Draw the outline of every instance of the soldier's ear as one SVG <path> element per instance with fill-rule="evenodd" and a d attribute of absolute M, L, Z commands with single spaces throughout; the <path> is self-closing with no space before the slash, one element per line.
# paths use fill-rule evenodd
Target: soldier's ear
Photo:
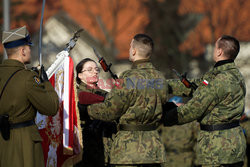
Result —
<path fill-rule="evenodd" d="M 132 54 L 133 56 L 136 55 L 136 48 L 132 48 Z"/>
<path fill-rule="evenodd" d="M 18 49 L 19 55 L 23 55 L 24 53 L 24 48 L 23 47 L 19 47 Z"/>
<path fill-rule="evenodd" d="M 217 55 L 218 57 L 222 55 L 223 54 L 223 50 L 220 48 L 218 48 L 217 51 Z"/>
<path fill-rule="evenodd" d="M 26 55 L 25 52 L 25 48 L 24 47 L 20 47 L 19 49 L 20 57 L 19 55 L 19 60 L 23 63 L 25 63 L 25 59 Z"/>

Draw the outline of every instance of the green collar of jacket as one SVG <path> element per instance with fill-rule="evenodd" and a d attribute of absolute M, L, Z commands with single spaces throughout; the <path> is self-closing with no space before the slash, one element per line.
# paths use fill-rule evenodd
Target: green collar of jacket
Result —
<path fill-rule="evenodd" d="M 77 88 L 77 92 L 80 93 L 81 91 L 85 91 L 91 93 L 97 94 L 103 96 L 105 96 L 107 92 L 106 91 L 101 89 L 97 86 L 93 88 L 93 87 L 88 86 L 86 83 L 82 82 L 79 84 L 78 84 Z"/>
<path fill-rule="evenodd" d="M 4 60 L 2 65 L 5 66 L 12 66 L 19 67 L 25 69 L 25 65 L 19 61 L 17 60 L 11 59 L 7 59 L 5 60 Z"/>
<path fill-rule="evenodd" d="M 81 91 L 86 91 L 92 93 L 94 93 L 95 88 L 96 89 L 100 89 L 98 87 L 94 88 L 92 88 L 85 83 L 83 82 L 82 82 L 78 85 L 77 89 L 79 89 Z"/>
<path fill-rule="evenodd" d="M 213 72 L 225 71 L 231 69 L 235 69 L 236 67 L 235 63 L 233 62 L 229 62 L 225 63 L 221 65 L 217 66 L 213 68 Z"/>
<path fill-rule="evenodd" d="M 216 67 L 217 67 L 225 64 L 234 62 L 234 60 L 232 59 L 226 59 L 228 60 L 223 60 L 216 62 L 217 63 L 213 66 Z"/>
<path fill-rule="evenodd" d="M 150 59 L 140 59 L 142 60 L 138 60 L 134 62 L 133 61 L 132 68 L 132 69 L 136 69 L 147 68 L 154 68 L 154 67 L 150 61 Z"/>

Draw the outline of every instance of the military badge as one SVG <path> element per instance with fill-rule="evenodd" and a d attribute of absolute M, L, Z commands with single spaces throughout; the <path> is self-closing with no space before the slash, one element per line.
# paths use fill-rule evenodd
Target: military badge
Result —
<path fill-rule="evenodd" d="M 39 78 L 35 76 L 34 79 L 37 84 L 40 84 L 41 82 Z"/>
<path fill-rule="evenodd" d="M 209 83 L 207 80 L 203 80 L 203 84 L 207 86 Z"/>

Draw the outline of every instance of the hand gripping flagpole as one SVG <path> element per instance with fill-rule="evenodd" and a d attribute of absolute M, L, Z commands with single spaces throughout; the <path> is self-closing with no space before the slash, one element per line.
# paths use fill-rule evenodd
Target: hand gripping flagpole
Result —
<path fill-rule="evenodd" d="M 42 45 L 42 40 L 43 26 L 43 21 L 44 11 L 46 0 L 43 0 L 42 8 L 41 17 L 40 25 L 39 40 L 39 46 L 38 50 L 39 60 L 39 65 L 42 66 L 42 51 L 41 53 Z"/>

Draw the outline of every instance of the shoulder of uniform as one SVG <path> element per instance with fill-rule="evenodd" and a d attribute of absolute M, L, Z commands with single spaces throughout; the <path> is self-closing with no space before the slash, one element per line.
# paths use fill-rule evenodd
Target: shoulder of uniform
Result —
<path fill-rule="evenodd" d="M 234 75 L 230 72 L 222 71 L 224 72 L 219 73 L 216 75 L 216 79 L 223 80 L 227 80 L 231 79 Z"/>
<path fill-rule="evenodd" d="M 23 75 L 25 76 L 27 80 L 36 82 L 38 85 L 42 82 L 41 81 L 38 74 L 36 74 L 38 73 L 30 69 L 26 69 L 24 70 L 23 71 Z"/>
<path fill-rule="evenodd" d="M 229 73 L 223 72 L 222 73 L 218 73 L 215 78 L 208 83 L 205 84 L 203 80 L 203 83 L 206 85 L 210 85 L 210 84 L 214 85 L 211 87 L 218 89 L 225 88 L 229 86 L 232 82 L 230 81 L 232 81 L 232 77 Z"/>
<path fill-rule="evenodd" d="M 159 78 L 165 79 L 165 78 L 162 72 L 158 70 L 155 71 L 158 73 Z"/>
<path fill-rule="evenodd" d="M 24 69 L 23 72 L 26 76 L 27 74 L 27 77 L 38 76 L 38 74 L 34 71 L 30 69 Z"/>
<path fill-rule="evenodd" d="M 129 70 L 127 70 L 123 72 L 120 76 L 120 78 L 125 78 L 129 76 L 130 76 L 135 73 L 135 70 L 131 69 Z"/>

